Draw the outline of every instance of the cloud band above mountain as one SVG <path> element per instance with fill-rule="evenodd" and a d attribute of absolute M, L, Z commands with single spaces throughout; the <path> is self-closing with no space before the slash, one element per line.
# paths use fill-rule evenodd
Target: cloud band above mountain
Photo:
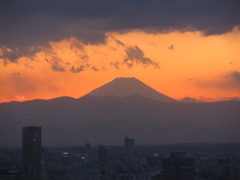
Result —
<path fill-rule="evenodd" d="M 41 44 L 45 44 L 51 41 L 57 41 L 71 37 L 76 37 L 84 42 L 91 43 L 95 43 L 104 42 L 106 32 L 127 31 L 133 29 L 141 29 L 152 33 L 165 32 L 174 29 L 183 30 L 198 30 L 203 31 L 207 34 L 217 34 L 224 33 L 231 30 L 235 26 L 240 25 L 240 1 L 232 0 L 198 0 L 194 1 L 190 0 L 134 0 L 130 1 L 126 0 L 103 0 L 99 1 L 93 0 L 50 0 L 35 1 L 21 0 L 2 0 L 0 3 L 1 25 L 0 34 L 0 43 L 8 47 L 16 47 L 37 45 Z"/>

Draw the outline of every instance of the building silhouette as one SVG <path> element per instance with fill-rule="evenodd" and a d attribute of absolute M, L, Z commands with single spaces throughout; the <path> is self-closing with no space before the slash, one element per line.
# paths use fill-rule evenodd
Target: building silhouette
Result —
<path fill-rule="evenodd" d="M 107 148 L 104 146 L 100 146 L 98 149 L 98 158 L 99 164 L 100 166 L 104 166 L 107 162 Z"/>
<path fill-rule="evenodd" d="M 130 156 L 133 155 L 134 147 L 134 140 L 135 139 L 126 137 L 124 141 L 124 144 L 126 155 Z"/>
<path fill-rule="evenodd" d="M 86 143 L 84 149 L 85 147 L 85 158 L 87 159 L 85 159 L 88 163 L 91 159 L 91 152 L 92 154 L 91 150 L 92 152 L 91 144 L 90 143 Z"/>
<path fill-rule="evenodd" d="M 23 170 L 26 180 L 41 180 L 42 170 L 41 162 L 42 158 L 42 142 L 41 131 L 41 127 L 31 126 L 27 126 L 29 127 L 23 127 L 22 130 L 22 162 Z"/>
<path fill-rule="evenodd" d="M 187 157 L 185 152 L 174 152 L 170 154 L 172 155 L 171 156 L 163 159 L 163 174 L 164 180 L 194 180 L 194 162 L 193 158 Z"/>
<path fill-rule="evenodd" d="M 22 172 L 7 170 L 0 170 L 0 180 L 24 180 L 24 176 L 23 176 Z"/>

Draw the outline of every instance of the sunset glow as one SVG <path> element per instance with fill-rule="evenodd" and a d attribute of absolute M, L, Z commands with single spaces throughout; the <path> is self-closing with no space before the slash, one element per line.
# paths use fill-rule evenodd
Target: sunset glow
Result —
<path fill-rule="evenodd" d="M 181 99 L 185 97 L 189 97 L 205 101 L 210 101 L 225 100 L 237 97 L 240 97 L 240 67 L 240 30 L 236 26 L 231 32 L 219 35 L 206 36 L 203 32 L 182 32 L 175 31 L 167 33 L 152 34 L 137 30 L 121 34 L 108 32 L 106 36 L 106 42 L 101 44 L 86 44 L 76 38 L 72 38 L 54 42 L 49 42 L 49 46 L 30 47 L 41 49 L 30 56 L 22 56 L 17 58 L 15 62 L 11 62 L 8 58 L 1 58 L 0 71 L 0 102 L 31 100 L 32 99 L 48 99 L 63 96 L 67 96 L 78 98 L 86 94 L 92 90 L 117 77 L 136 77 L 156 90 L 176 99 Z M 1 49 L 1 52 L 6 51 L 19 51 L 16 49 Z"/>
<path fill-rule="evenodd" d="M 104 0 L 100 3 L 96 1 L 68 1 L 62 0 L 58 2 L 45 0 L 40 2 L 17 1 L 12 3 L 4 0 L 1 5 L 0 54 L 0 102 L 21 101 L 36 99 L 49 99 L 61 96 L 68 96 L 76 98 L 83 96 L 98 87 L 118 77 L 135 77 L 160 92 L 178 100 L 189 98 L 202 101 L 239 100 L 240 94 L 240 34 L 239 9 L 240 5 L 238 1 L 220 1 L 216 0 L 210 1 L 190 1 L 186 0 L 174 1 L 148 1 L 144 0 L 128 1 L 116 1 Z"/>

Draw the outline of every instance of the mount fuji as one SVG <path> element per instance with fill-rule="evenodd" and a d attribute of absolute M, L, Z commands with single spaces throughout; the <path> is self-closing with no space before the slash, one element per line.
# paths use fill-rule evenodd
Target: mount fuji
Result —
<path fill-rule="evenodd" d="M 156 91 L 135 78 L 118 78 L 94 90 L 85 96 L 78 99 L 67 97 L 61 97 L 49 100 L 36 100 L 21 102 L 0 103 L 0 147 L 4 147 L 21 146 L 21 131 L 23 126 L 41 126 L 43 130 L 43 144 L 46 146 L 78 146 L 89 142 L 93 144 L 120 145 L 124 137 L 129 136 L 134 137 L 138 145 L 181 143 L 187 143 L 191 142 L 198 143 L 223 143 L 240 142 L 240 102 L 236 101 L 232 101 L 205 103 L 187 103 L 179 102 L 167 96 Z"/>
<path fill-rule="evenodd" d="M 169 97 L 159 92 L 148 86 L 139 80 L 135 78 L 129 78 L 121 77 L 115 79 L 108 83 L 92 91 L 88 94 L 86 95 L 91 96 L 110 96 L 125 97 L 137 94 L 141 96 L 155 100 L 158 100 L 166 103 L 177 102 L 176 100 Z"/>

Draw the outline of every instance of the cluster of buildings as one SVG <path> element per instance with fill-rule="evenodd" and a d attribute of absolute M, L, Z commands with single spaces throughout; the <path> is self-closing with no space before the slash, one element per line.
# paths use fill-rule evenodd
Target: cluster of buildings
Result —
<path fill-rule="evenodd" d="M 42 136 L 41 127 L 30 126 L 22 128 L 22 158 L 20 167 L 20 171 L 2 171 L 0 168 L 0 180 L 102 180 L 157 180 L 240 180 L 240 157 L 236 158 L 234 161 L 224 155 L 217 159 L 212 157 L 211 153 L 209 157 L 207 156 L 195 155 L 195 157 L 189 157 L 185 152 L 177 151 L 164 156 L 157 153 L 151 154 L 144 154 L 142 149 L 137 154 L 134 139 L 126 137 L 124 140 L 124 147 L 119 147 L 113 148 L 100 145 L 95 148 L 92 147 L 90 143 L 86 143 L 83 148 L 71 148 L 66 151 L 66 149 L 52 148 L 45 150 L 42 146 Z M 1 153 L 0 155 L 0 164 L 1 162 Z"/>

